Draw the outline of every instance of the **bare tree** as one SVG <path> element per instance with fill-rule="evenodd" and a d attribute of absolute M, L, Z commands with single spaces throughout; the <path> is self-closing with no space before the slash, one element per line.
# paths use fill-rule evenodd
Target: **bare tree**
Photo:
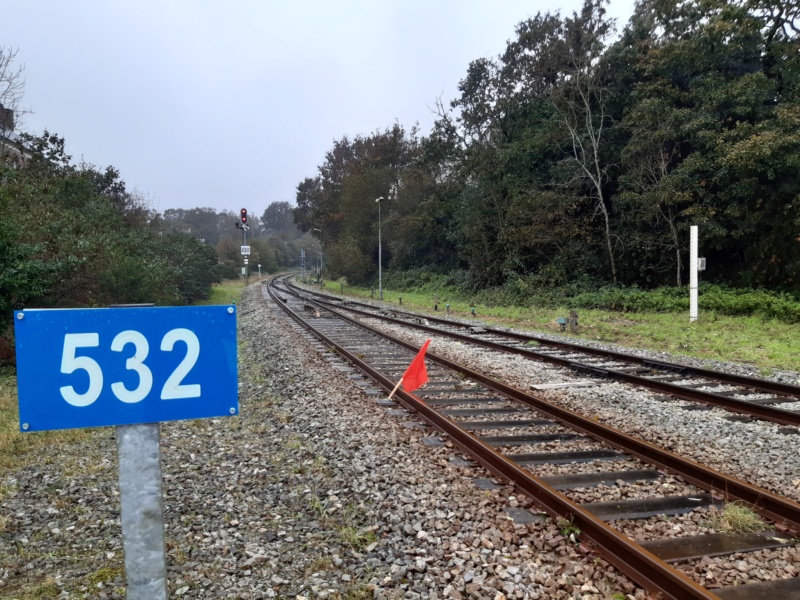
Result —
<path fill-rule="evenodd" d="M 12 135 L 19 126 L 20 116 L 26 112 L 19 107 L 23 96 L 25 84 L 24 73 L 24 65 L 16 65 L 15 60 L 18 53 L 17 49 L 0 46 L 0 161 L 9 160 L 14 164 L 21 164 L 24 160 L 24 152 L 17 141 L 12 139 Z"/>
<path fill-rule="evenodd" d="M 565 30 L 567 45 L 566 67 L 563 72 L 560 84 L 553 87 L 549 98 L 567 133 L 570 146 L 568 150 L 569 160 L 577 166 L 576 178 L 590 181 L 595 209 L 604 218 L 605 238 L 613 282 L 617 283 L 617 273 L 610 221 L 610 212 L 604 189 L 610 165 L 605 163 L 602 158 L 603 138 L 606 126 L 611 123 L 611 117 L 606 113 L 607 94 L 602 81 L 604 41 L 611 31 L 612 22 L 604 18 L 605 12 L 602 1 L 586 0 L 582 12 L 565 21 Z"/>
<path fill-rule="evenodd" d="M 21 113 L 20 103 L 24 94 L 25 81 L 24 76 L 24 65 L 14 65 L 19 50 L 0 46 L 0 108 L 11 113 L 3 112 L 0 116 L 0 132 L 4 133 L 14 130 L 14 120 L 13 115 Z M 5 114 L 11 114 L 12 118 L 6 118 Z"/>

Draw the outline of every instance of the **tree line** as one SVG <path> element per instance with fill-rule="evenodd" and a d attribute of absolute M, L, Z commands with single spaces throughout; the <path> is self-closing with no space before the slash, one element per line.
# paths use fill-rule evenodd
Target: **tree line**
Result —
<path fill-rule="evenodd" d="M 292 268 L 300 269 L 300 252 L 304 249 L 310 268 L 319 262 L 320 242 L 310 234 L 303 234 L 293 222 L 293 206 L 287 201 L 273 201 L 259 215 L 257 210 L 248 209 L 248 227 L 246 240 L 251 252 L 249 259 L 251 273 L 256 273 L 260 264 L 262 273 L 272 273 Z M 189 209 L 168 209 L 163 212 L 162 220 L 172 228 L 189 233 L 200 241 L 215 249 L 219 264 L 220 275 L 228 280 L 240 277 L 242 265 L 241 247 L 244 242 L 243 231 L 235 226 L 240 222 L 240 212 L 229 210 L 218 211 L 212 208 L 193 208 Z"/>
<path fill-rule="evenodd" d="M 204 208 L 167 210 L 162 214 L 152 210 L 138 192 L 129 190 L 116 167 L 101 168 L 85 163 L 74 164 L 67 152 L 64 138 L 47 131 L 40 135 L 27 134 L 19 126 L 20 104 L 24 89 L 23 68 L 15 63 L 17 51 L 0 46 L 0 365 L 13 362 L 13 340 L 12 311 L 25 308 L 100 307 L 121 303 L 153 303 L 157 305 L 184 305 L 209 298 L 213 284 L 225 278 L 237 279 L 241 273 L 241 231 L 235 228 L 239 213 Z M 320 243 L 311 236 L 302 234 L 293 223 L 292 206 L 287 202 L 274 202 L 259 216 L 249 219 L 252 273 L 260 266 L 265 274 L 299 264 L 300 249 L 305 248 L 311 265 L 317 258 Z"/>
<path fill-rule="evenodd" d="M 46 132 L 40 136 L 22 136 L 33 155 L 22 168 L 0 160 L 0 356 L 10 360 L 8 345 L 1 338 L 11 339 L 11 311 L 27 307 L 45 308 L 62 307 L 99 307 L 117 303 L 155 303 L 159 305 L 180 305 L 206 298 L 213 283 L 219 280 L 215 250 L 187 234 L 169 227 L 157 214 L 149 210 L 138 195 L 129 191 L 115 168 L 100 169 L 88 164 L 73 165 L 64 151 L 64 139 Z"/>
<path fill-rule="evenodd" d="M 226 278 L 237 279 L 241 272 L 241 233 L 233 226 L 240 217 L 232 212 L 209 209 L 168 209 L 162 214 L 152 210 L 138 194 L 129 190 L 115 167 L 98 168 L 87 163 L 72 164 L 63 138 L 45 131 L 41 136 L 19 135 L 30 155 L 22 167 L 9 160 L 0 160 L 0 363 L 11 361 L 12 311 L 23 308 L 100 307 L 118 303 L 153 303 L 157 305 L 186 305 L 209 297 L 212 285 Z M 316 258 L 317 241 L 301 234 L 292 222 L 292 207 L 287 202 L 271 204 L 260 218 L 251 219 L 252 273 L 260 264 L 266 274 L 299 262 L 300 247 L 305 243 L 310 261 Z"/>
<path fill-rule="evenodd" d="M 796 0 L 642 0 L 618 37 L 603 0 L 586 0 L 581 9 L 567 16 L 543 12 L 520 23 L 501 56 L 472 60 L 451 104 L 436 103 L 437 118 L 429 136 L 396 123 L 375 133 L 336 140 L 315 174 L 297 185 L 295 220 L 299 227 L 320 237 L 332 274 L 365 284 L 377 277 L 378 227 L 382 227 L 384 270 L 428 269 L 450 274 L 451 280 L 473 290 L 493 286 L 621 284 L 649 288 L 687 284 L 689 227 L 698 224 L 708 278 L 722 284 L 800 292 L 800 3 Z"/>
<path fill-rule="evenodd" d="M 25 308 L 101 307 L 119 303 L 153 303 L 157 305 L 184 305 L 208 298 L 213 284 L 225 278 L 235 279 L 241 276 L 241 233 L 234 226 L 240 215 L 212 209 L 168 209 L 161 214 L 149 208 L 141 195 L 129 190 L 115 167 L 98 168 L 87 163 L 72 164 L 63 138 L 45 131 L 41 136 L 19 134 L 29 155 L 22 167 L 12 160 L 0 160 L 0 364 L 13 362 L 12 311 Z M 311 266 L 318 256 L 319 243 L 310 236 L 304 236 L 292 222 L 292 207 L 288 202 L 271 203 L 259 218 L 250 219 L 251 273 L 260 265 L 264 274 L 299 264 L 300 248 L 305 247 Z"/>

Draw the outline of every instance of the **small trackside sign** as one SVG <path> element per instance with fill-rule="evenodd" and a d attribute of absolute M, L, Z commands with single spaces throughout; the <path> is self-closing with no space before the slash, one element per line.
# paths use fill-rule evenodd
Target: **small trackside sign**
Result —
<path fill-rule="evenodd" d="M 249 245 L 242 245 L 241 248 L 241 255 L 245 256 L 249 256 L 251 254 L 250 247 Z"/>
<path fill-rule="evenodd" d="M 235 306 L 203 306 L 81 309 L 40 309 L 16 311 L 14 315 L 16 343 L 20 431 L 34 431 L 132 424 L 236 415 L 238 411 L 238 374 Z"/>

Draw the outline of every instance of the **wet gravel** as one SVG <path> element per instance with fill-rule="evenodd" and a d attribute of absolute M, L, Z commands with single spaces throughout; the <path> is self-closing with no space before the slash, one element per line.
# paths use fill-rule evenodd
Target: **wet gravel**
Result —
<path fill-rule="evenodd" d="M 597 556 L 584 553 L 566 525 L 546 518 L 525 525 L 514 522 L 506 510 L 531 504 L 507 485 L 483 490 L 473 480 L 488 477 L 484 470 L 451 462 L 458 454 L 449 443 L 435 448 L 423 442 L 434 433 L 408 416 L 389 416 L 376 397 L 321 346 L 302 337 L 262 295 L 261 285 L 247 288 L 239 308 L 240 417 L 162 424 L 162 454 L 170 598 L 400 598 L 641 599 L 647 594 Z M 67 449 L 55 447 L 0 478 L 0 598 L 123 598 L 124 591 L 114 431 L 106 428 Z M 600 420 L 685 453 L 780 493 L 795 493 L 800 485 L 796 436 L 775 443 L 775 428 L 769 424 L 728 422 L 714 411 L 694 413 L 645 397 L 631 400 L 623 389 L 609 384 L 541 393 L 565 406 L 594 414 Z M 800 557 L 792 548 L 687 563 L 679 568 L 710 587 L 797 574 Z M 431 351 L 471 364 L 525 390 L 535 383 L 563 381 L 560 370 L 434 338 Z M 645 539 L 663 534 L 686 535 L 710 528 L 708 510 L 678 517 L 623 524 L 633 536 Z M 678 494 L 685 491 L 683 483 L 662 477 L 656 483 L 578 490 L 575 497 L 588 502 L 612 490 L 616 497 L 635 497 L 657 485 L 672 485 Z M 543 473 L 575 472 L 572 464 L 536 468 Z M 608 470 L 607 462 L 582 464 L 581 470 Z M 631 461 L 622 461 L 623 468 L 642 468 Z M 407 331 L 406 339 L 425 339 Z"/>

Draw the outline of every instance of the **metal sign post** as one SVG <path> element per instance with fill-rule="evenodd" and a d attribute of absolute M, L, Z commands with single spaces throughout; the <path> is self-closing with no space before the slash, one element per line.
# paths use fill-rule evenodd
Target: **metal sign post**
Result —
<path fill-rule="evenodd" d="M 164 528 L 160 441 L 160 425 L 156 423 L 116 426 L 118 454 L 122 536 L 127 586 L 126 598 L 130 600 L 167 600 L 166 558 Z"/>

